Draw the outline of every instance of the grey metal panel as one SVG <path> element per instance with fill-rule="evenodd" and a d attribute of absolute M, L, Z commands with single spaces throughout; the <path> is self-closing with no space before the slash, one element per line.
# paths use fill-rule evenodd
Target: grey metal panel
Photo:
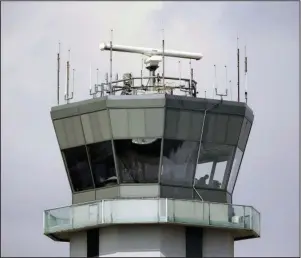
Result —
<path fill-rule="evenodd" d="M 220 114 L 214 114 L 210 113 L 206 115 L 204 128 L 203 139 L 204 142 L 210 142 L 215 143 L 224 144 L 226 143 L 227 135 L 228 123 L 229 117 L 228 115 Z"/>
<path fill-rule="evenodd" d="M 84 133 L 86 141 L 87 144 L 99 142 L 104 141 L 111 139 L 111 132 L 110 128 L 108 112 L 107 110 L 102 110 L 104 111 L 95 112 L 87 114 L 82 115 L 81 117 L 83 128 Z"/>
<path fill-rule="evenodd" d="M 203 125 L 204 113 L 199 111 L 200 112 L 191 112 L 191 123 L 190 132 L 188 138 L 190 140 L 195 140 L 199 141 L 200 140 L 202 125 Z"/>
<path fill-rule="evenodd" d="M 132 96 L 122 96 L 122 98 L 118 98 L 114 99 L 115 98 L 109 98 L 107 101 L 107 107 L 110 108 L 143 108 L 160 107 L 164 107 L 165 105 L 165 99 L 164 95 L 156 97 L 149 95 L 150 96 L 145 95 L 142 99 L 141 96 L 134 95 Z"/>
<path fill-rule="evenodd" d="M 52 107 L 51 112 L 51 116 L 53 120 L 58 119 L 74 116 L 86 113 L 93 112 L 105 109 L 106 107 L 106 97 L 101 97 L 103 98 L 90 99 L 73 103 Z"/>
<path fill-rule="evenodd" d="M 110 109 L 109 111 L 111 123 L 112 130 L 112 134 L 113 138 L 118 139 L 118 138 L 121 139 L 129 138 L 129 132 L 128 117 L 128 113 L 126 109 Z"/>
<path fill-rule="evenodd" d="M 185 96 L 167 95 L 166 98 L 166 108 L 172 108 L 190 110 L 195 110 L 204 111 L 209 108 L 218 103 L 221 104 L 217 106 L 210 112 L 214 113 L 229 114 L 245 116 L 246 115 L 250 121 L 253 121 L 253 112 L 245 103 L 241 102 L 223 100 L 222 103 L 220 100 L 189 97 Z"/>
<path fill-rule="evenodd" d="M 75 116 L 73 117 L 67 118 L 53 121 L 59 144 L 61 149 L 64 149 L 78 146 L 86 144 L 85 143 L 84 136 L 81 123 L 80 118 L 79 116 Z"/>
<path fill-rule="evenodd" d="M 167 109 L 166 112 L 165 121 L 165 126 L 164 137 L 172 139 L 176 139 L 177 135 L 177 130 L 180 113 L 178 110 L 171 109 Z"/>
<path fill-rule="evenodd" d="M 169 186 L 161 185 L 160 190 L 160 197 L 163 198 L 183 199 L 189 200 L 193 199 L 193 189 L 191 188 L 177 187 L 173 186 Z"/>
<path fill-rule="evenodd" d="M 76 103 L 71 103 L 71 104 L 54 107 L 51 110 L 51 116 L 52 120 L 65 118 L 68 117 L 74 116 L 78 115 L 78 104 Z"/>
<path fill-rule="evenodd" d="M 121 195 L 120 194 L 119 186 L 111 186 L 113 187 L 108 187 L 96 189 L 96 200 L 108 199 L 117 198 Z"/>
<path fill-rule="evenodd" d="M 229 117 L 228 124 L 226 140 L 226 144 L 231 145 L 237 145 L 240 134 L 241 129 L 243 121 L 243 117 L 241 116 L 236 116 L 230 115 Z"/>
<path fill-rule="evenodd" d="M 146 136 L 145 115 L 144 109 L 129 109 L 125 110 L 127 111 L 129 130 L 129 134 L 130 138 L 137 138 L 144 137 Z"/>
<path fill-rule="evenodd" d="M 87 102 L 82 102 L 79 106 L 79 113 L 82 114 L 99 111 L 102 110 L 106 109 L 106 104 L 107 100 L 106 97 L 101 97 L 103 98 L 98 98 L 86 101 Z"/>
<path fill-rule="evenodd" d="M 75 204 L 87 202 L 96 200 L 95 197 L 95 190 L 90 190 L 88 191 L 76 193 L 73 193 L 72 196 L 72 204 Z"/>
<path fill-rule="evenodd" d="M 157 184 L 149 185 L 151 184 L 130 184 L 128 185 L 120 185 L 120 197 L 126 198 L 137 197 L 147 198 L 148 197 L 159 197 L 159 190 L 160 186 Z"/>
<path fill-rule="evenodd" d="M 214 142 L 219 143 L 225 143 L 226 139 L 227 129 L 228 121 L 228 117 L 227 115 L 217 114 L 216 116 L 214 128 L 213 126 L 212 130 L 214 130 Z"/>
<path fill-rule="evenodd" d="M 169 139 L 190 140 L 195 141 L 199 141 L 200 137 L 203 120 L 203 112 L 184 111 L 186 110 L 166 109 L 166 122 L 164 136 Z"/>
<path fill-rule="evenodd" d="M 164 115 L 165 109 L 161 108 L 146 108 L 145 111 L 146 137 L 156 137 L 160 138 L 163 136 L 164 124 Z"/>
<path fill-rule="evenodd" d="M 250 121 L 245 118 L 243 122 L 239 139 L 238 143 L 238 147 L 244 152 L 248 139 L 250 133 L 251 127 L 252 125 Z"/>
<path fill-rule="evenodd" d="M 223 203 L 228 203 L 229 201 L 229 194 L 225 191 L 218 190 L 202 189 L 196 189 L 196 190 L 203 199 L 205 201 Z M 194 193 L 194 199 L 200 200 L 200 198 L 196 192 L 194 190 L 193 195 Z"/>

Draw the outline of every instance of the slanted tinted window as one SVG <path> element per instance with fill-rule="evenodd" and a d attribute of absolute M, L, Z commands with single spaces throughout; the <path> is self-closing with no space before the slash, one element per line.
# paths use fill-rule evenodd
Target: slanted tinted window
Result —
<path fill-rule="evenodd" d="M 91 171 L 89 166 L 87 154 L 85 146 L 78 146 L 80 147 L 76 147 L 68 149 L 63 150 L 70 176 L 74 190 L 75 191 L 79 191 L 86 190 L 94 188 Z"/>
<path fill-rule="evenodd" d="M 157 183 L 158 181 L 159 166 L 161 145 L 161 139 L 130 139 L 126 140 L 114 140 L 117 162 L 119 171 L 120 179 L 122 183 Z"/>
<path fill-rule="evenodd" d="M 164 139 L 163 152 L 162 162 L 161 183 L 167 185 L 192 186 L 195 167 L 197 159 L 198 146 L 199 146 L 198 142 L 192 142 L 177 140 Z"/>
<path fill-rule="evenodd" d="M 117 180 L 115 168 L 113 153 L 111 141 L 106 141 L 104 142 L 97 143 L 89 145 L 88 144 L 88 149 L 91 163 L 92 171 L 93 176 L 95 184 L 96 187 L 100 187 L 115 184 L 117 183 Z"/>
<path fill-rule="evenodd" d="M 230 193 L 232 193 L 234 188 L 237 177 L 239 170 L 242 159 L 243 153 L 239 148 L 236 148 L 236 151 L 234 159 L 230 176 L 228 183 L 227 190 Z"/>
<path fill-rule="evenodd" d="M 204 188 L 225 189 L 226 176 L 228 175 L 227 171 L 230 169 L 234 151 L 234 147 L 225 145 L 213 144 L 202 144 L 197 166 L 196 171 L 194 182 L 196 188 Z"/>

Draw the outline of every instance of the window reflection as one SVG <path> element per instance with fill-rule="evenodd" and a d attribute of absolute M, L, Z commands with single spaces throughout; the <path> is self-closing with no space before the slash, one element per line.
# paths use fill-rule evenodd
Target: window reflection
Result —
<path fill-rule="evenodd" d="M 194 180 L 194 184 L 196 188 L 204 188 L 225 189 L 225 175 L 228 175 L 227 171 L 229 170 L 231 161 L 233 156 L 234 147 L 225 145 L 211 144 L 202 144 L 201 149 L 199 157 Z"/>
<path fill-rule="evenodd" d="M 111 141 L 107 141 L 98 143 L 88 145 L 88 149 L 89 153 L 93 176 L 95 184 L 96 187 L 100 187 L 115 184 L 117 184 L 117 180 L 114 162 L 114 160 Z"/>
<path fill-rule="evenodd" d="M 228 192 L 232 193 L 234 188 L 235 183 L 239 170 L 242 159 L 243 153 L 239 148 L 236 148 L 236 151 L 234 159 L 230 176 L 228 183 L 227 190 Z"/>
<path fill-rule="evenodd" d="M 85 146 L 81 146 L 77 147 L 63 150 L 66 162 L 69 172 L 74 191 L 79 191 L 86 190 L 94 188 L 91 171 L 89 166 L 87 154 Z"/>
<path fill-rule="evenodd" d="M 187 186 L 192 186 L 193 182 L 193 178 L 198 148 L 198 142 L 191 142 L 178 140 L 174 140 L 164 139 L 163 150 L 162 164 L 161 179 L 162 184 L 172 185 Z"/>
<path fill-rule="evenodd" d="M 161 145 L 161 139 L 147 139 L 143 140 L 133 139 L 135 140 L 130 139 L 126 140 L 114 140 L 117 162 L 119 171 L 120 179 L 122 183 L 157 183 L 158 181 L 159 166 Z"/>

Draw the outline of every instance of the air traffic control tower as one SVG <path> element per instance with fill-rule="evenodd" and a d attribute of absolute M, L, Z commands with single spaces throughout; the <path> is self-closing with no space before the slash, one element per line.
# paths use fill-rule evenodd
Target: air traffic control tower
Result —
<path fill-rule="evenodd" d="M 144 54 L 148 56 L 145 65 L 149 72 L 149 76 L 133 77 L 131 73 L 124 74 L 122 79 L 112 81 L 112 70 L 106 82 L 94 85 L 91 99 L 56 106 L 51 109 L 51 116 L 72 193 L 72 204 L 66 207 L 50 209 L 44 212 L 44 234 L 55 241 L 70 242 L 70 257 L 234 257 L 234 241 L 260 237 L 260 213 L 249 205 L 236 205 L 232 203 L 232 196 L 248 140 L 254 117 L 253 113 L 246 103 L 219 99 L 198 98 L 192 68 L 190 79 L 154 74 L 159 62 L 168 57 L 174 57 L 199 60 L 201 55 L 192 53 L 172 51 L 147 49 L 114 45 L 102 44 L 101 50 L 119 51 Z M 68 92 L 64 99 L 68 99 Z"/>

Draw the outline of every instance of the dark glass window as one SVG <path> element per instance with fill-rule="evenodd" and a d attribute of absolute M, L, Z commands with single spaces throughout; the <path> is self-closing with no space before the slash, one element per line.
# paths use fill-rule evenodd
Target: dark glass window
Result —
<path fill-rule="evenodd" d="M 227 181 L 227 177 L 229 174 L 234 153 L 234 147 L 226 145 L 212 144 L 202 144 L 199 157 L 197 166 L 194 180 L 194 184 L 196 188 L 204 188 L 225 189 L 225 185 Z"/>
<path fill-rule="evenodd" d="M 100 187 L 109 185 L 113 184 L 117 184 L 117 180 L 114 161 L 112 146 L 111 141 L 106 141 L 104 142 L 97 143 L 89 145 L 88 144 L 88 149 L 89 153 L 93 176 L 95 184 L 96 187 Z"/>
<path fill-rule="evenodd" d="M 154 183 L 158 182 L 159 165 L 160 157 L 161 143 L 161 139 L 130 139 L 126 140 L 116 140 L 114 141 L 119 172 L 121 183 Z"/>
<path fill-rule="evenodd" d="M 236 151 L 232 167 L 230 177 L 228 182 L 227 191 L 231 193 L 233 192 L 235 184 L 238 174 L 242 159 L 243 155 L 243 152 L 238 148 L 236 148 Z"/>
<path fill-rule="evenodd" d="M 197 154 L 199 145 L 198 142 L 192 142 L 177 140 L 164 139 L 163 151 L 162 164 L 163 165 L 161 173 L 161 183 L 165 185 L 191 186 L 192 186 L 195 167 L 197 160 Z"/>
<path fill-rule="evenodd" d="M 76 147 L 68 149 L 63 150 L 70 176 L 74 190 L 75 191 L 79 191 L 86 190 L 94 188 L 91 171 L 89 166 L 87 154 L 85 146 L 78 146 L 80 147 Z"/>
<path fill-rule="evenodd" d="M 87 231 L 87 257 L 99 257 L 99 228 L 95 228 L 97 229 L 91 229 Z"/>

